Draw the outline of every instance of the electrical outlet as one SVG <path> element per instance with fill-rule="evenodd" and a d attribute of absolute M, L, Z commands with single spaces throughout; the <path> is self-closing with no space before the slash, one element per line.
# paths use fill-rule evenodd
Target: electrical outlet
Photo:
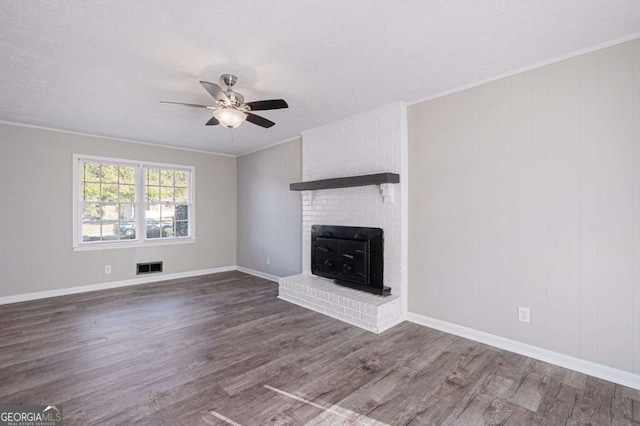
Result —
<path fill-rule="evenodd" d="M 104 271 L 105 269 L 105 274 L 111 274 L 112 270 L 112 269 L 111 265 L 105 265 Z"/>
<path fill-rule="evenodd" d="M 266 264 L 269 265 L 270 265 L 270 258 L 268 255 L 266 258 Z"/>
<path fill-rule="evenodd" d="M 518 314 L 518 318 L 520 322 L 529 323 L 530 323 L 530 308 L 526 307 L 519 307 Z"/>

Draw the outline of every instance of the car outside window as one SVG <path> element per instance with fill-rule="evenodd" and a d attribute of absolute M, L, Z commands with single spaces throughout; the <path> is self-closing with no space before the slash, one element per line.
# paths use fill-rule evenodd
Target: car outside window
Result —
<path fill-rule="evenodd" d="M 192 167 L 75 155 L 74 160 L 74 181 L 77 187 L 74 197 L 77 212 L 74 216 L 74 247 L 92 247 L 137 244 L 153 242 L 173 242 L 194 238 L 193 201 L 193 187 L 194 171 Z"/>

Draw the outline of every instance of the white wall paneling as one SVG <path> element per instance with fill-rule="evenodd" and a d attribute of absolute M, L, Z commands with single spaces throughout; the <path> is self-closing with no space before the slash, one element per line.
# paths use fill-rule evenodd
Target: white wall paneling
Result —
<path fill-rule="evenodd" d="M 409 312 L 470 328 L 640 375 L 640 84 L 640 40 L 635 40 L 409 107 Z M 519 305 L 531 308 L 531 324 L 518 322 L 517 313 Z"/>

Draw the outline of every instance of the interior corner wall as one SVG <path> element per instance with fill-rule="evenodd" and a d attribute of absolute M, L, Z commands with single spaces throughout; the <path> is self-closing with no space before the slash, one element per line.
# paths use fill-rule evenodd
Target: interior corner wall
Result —
<path fill-rule="evenodd" d="M 236 265 L 236 158 L 47 130 L 4 124 L 0 124 L 0 192 L 3 200 L 0 214 L 0 297 L 110 282 L 125 281 L 136 277 L 136 262 L 164 261 L 164 273 L 178 273 Z M 184 165 L 195 166 L 196 242 L 176 245 L 79 251 L 72 251 L 72 169 L 74 153 L 81 154 Z M 103 272 L 106 264 L 112 265 L 112 273 L 108 275 Z"/>
<path fill-rule="evenodd" d="M 301 138 L 238 157 L 237 178 L 238 182 L 238 248 L 237 257 L 239 266 L 278 277 L 298 274 L 301 270 L 301 223 L 302 217 L 300 192 L 289 191 L 289 183 L 302 181 L 302 165 Z"/>
<path fill-rule="evenodd" d="M 409 111 L 409 311 L 631 372 L 640 375 L 640 40 L 635 40 L 415 105 Z M 531 308 L 531 324 L 517 321 L 518 306 Z"/>

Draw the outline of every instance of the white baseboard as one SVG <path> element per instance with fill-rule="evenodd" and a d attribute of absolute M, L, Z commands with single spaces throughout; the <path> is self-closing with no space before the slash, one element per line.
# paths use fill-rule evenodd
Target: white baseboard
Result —
<path fill-rule="evenodd" d="M 542 348 L 466 327 L 414 313 L 408 312 L 407 317 L 408 321 L 492 346 L 572 370 L 632 388 L 640 390 L 640 376 L 632 373 L 589 361 Z"/>
<path fill-rule="evenodd" d="M 277 283 L 280 277 L 251 269 L 239 266 L 236 266 L 236 270 L 245 273 L 272 281 Z"/>
<path fill-rule="evenodd" d="M 81 286 L 52 290 L 22 294 L 0 297 L 0 305 L 15 303 L 34 300 L 74 294 L 137 285 L 155 282 L 184 278 L 236 270 L 236 266 L 227 266 L 223 267 L 213 268 L 208 269 L 167 274 L 151 274 L 148 276 L 126 280 Z"/>

